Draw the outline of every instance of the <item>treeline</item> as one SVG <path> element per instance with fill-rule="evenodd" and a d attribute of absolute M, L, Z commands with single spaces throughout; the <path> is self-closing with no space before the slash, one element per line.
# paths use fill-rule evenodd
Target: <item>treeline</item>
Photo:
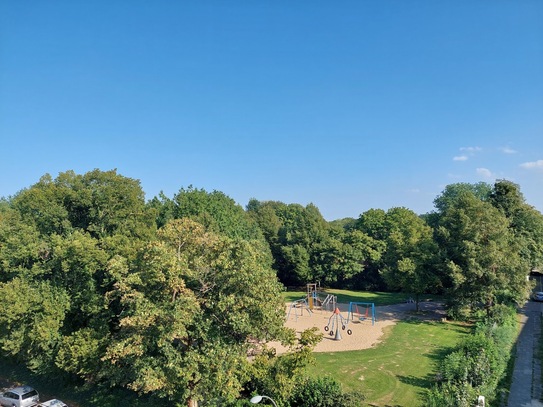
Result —
<path fill-rule="evenodd" d="M 530 270 L 543 265 L 543 216 L 526 203 L 517 185 L 504 180 L 489 184 L 450 184 L 435 201 L 436 211 L 420 216 L 407 208 L 371 209 L 357 218 L 326 222 L 316 206 L 252 200 L 244 209 L 223 193 L 187 187 L 170 198 L 162 194 L 147 202 L 139 182 L 110 171 L 97 170 L 81 175 L 68 170 L 54 179 L 47 174 L 35 184 L 0 202 L 0 347 L 3 354 L 21 361 L 36 372 L 51 374 L 65 373 L 90 383 L 124 387 L 140 393 L 151 393 L 181 405 L 234 405 L 254 392 L 264 392 L 284 406 L 298 405 L 317 393 L 325 405 L 344 406 L 357 405 L 359 398 L 346 396 L 332 379 L 306 379 L 303 372 L 311 358 L 311 350 L 320 335 L 307 331 L 299 341 L 283 326 L 284 308 L 280 294 L 284 287 L 316 282 L 329 287 L 405 291 L 416 298 L 425 291 L 447 294 L 452 317 L 464 317 L 481 312 L 491 315 L 497 304 L 521 303 L 530 289 L 526 277 Z M 291 347 L 292 352 L 278 358 L 263 345 L 264 341 L 279 340 Z"/>
<path fill-rule="evenodd" d="M 308 282 L 320 282 L 322 286 L 368 290 L 387 290 L 402 291 L 418 298 L 420 294 L 431 292 L 447 294 L 451 304 L 450 312 L 456 318 L 483 309 L 489 312 L 495 303 L 521 303 L 527 296 L 527 275 L 534 269 L 540 269 L 543 264 L 543 215 L 526 203 L 518 185 L 501 179 L 493 184 L 451 184 L 434 200 L 436 211 L 420 216 L 407 208 L 371 209 L 361 214 L 358 218 L 326 222 L 313 204 L 308 206 L 251 200 L 247 206 L 247 213 L 258 225 L 270 247 L 274 262 L 273 266 L 284 285 L 304 285 Z"/>

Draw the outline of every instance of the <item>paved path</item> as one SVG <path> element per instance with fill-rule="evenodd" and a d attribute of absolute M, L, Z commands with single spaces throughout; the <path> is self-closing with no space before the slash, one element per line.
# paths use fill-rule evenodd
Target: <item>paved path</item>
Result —
<path fill-rule="evenodd" d="M 513 378 L 507 405 L 509 407 L 543 407 L 543 404 L 539 401 L 542 397 L 541 374 L 541 363 L 534 356 L 538 349 L 541 330 L 541 317 L 543 309 L 543 303 L 538 303 L 529 301 L 522 310 L 521 322 L 522 326 L 517 345 L 517 354 L 513 374 Z"/>

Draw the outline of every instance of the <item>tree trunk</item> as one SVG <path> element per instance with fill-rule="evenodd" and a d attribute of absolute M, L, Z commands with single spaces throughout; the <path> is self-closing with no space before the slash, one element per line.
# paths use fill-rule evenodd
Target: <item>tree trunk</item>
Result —
<path fill-rule="evenodd" d="M 198 407 L 198 401 L 194 399 L 193 400 L 192 398 L 187 400 L 187 407 Z"/>

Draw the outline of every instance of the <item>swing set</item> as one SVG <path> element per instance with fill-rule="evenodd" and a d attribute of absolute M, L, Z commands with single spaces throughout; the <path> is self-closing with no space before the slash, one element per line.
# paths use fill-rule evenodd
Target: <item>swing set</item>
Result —
<path fill-rule="evenodd" d="M 376 320 L 375 315 L 375 307 L 374 303 L 356 302 L 350 302 L 349 307 L 347 319 L 354 322 L 355 320 L 360 322 L 371 319 L 372 325 L 374 325 Z"/>

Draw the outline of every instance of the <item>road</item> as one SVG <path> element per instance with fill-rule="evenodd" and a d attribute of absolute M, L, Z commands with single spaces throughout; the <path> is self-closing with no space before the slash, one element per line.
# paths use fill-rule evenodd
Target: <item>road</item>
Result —
<path fill-rule="evenodd" d="M 542 396 L 541 373 L 541 361 L 536 357 L 539 346 L 539 342 L 541 333 L 541 318 L 543 310 L 543 303 L 529 301 L 524 307 L 521 312 L 521 322 L 522 326 L 517 345 L 517 352 L 513 375 L 513 379 L 507 405 L 509 407 L 543 407 L 543 405 L 540 401 Z"/>

